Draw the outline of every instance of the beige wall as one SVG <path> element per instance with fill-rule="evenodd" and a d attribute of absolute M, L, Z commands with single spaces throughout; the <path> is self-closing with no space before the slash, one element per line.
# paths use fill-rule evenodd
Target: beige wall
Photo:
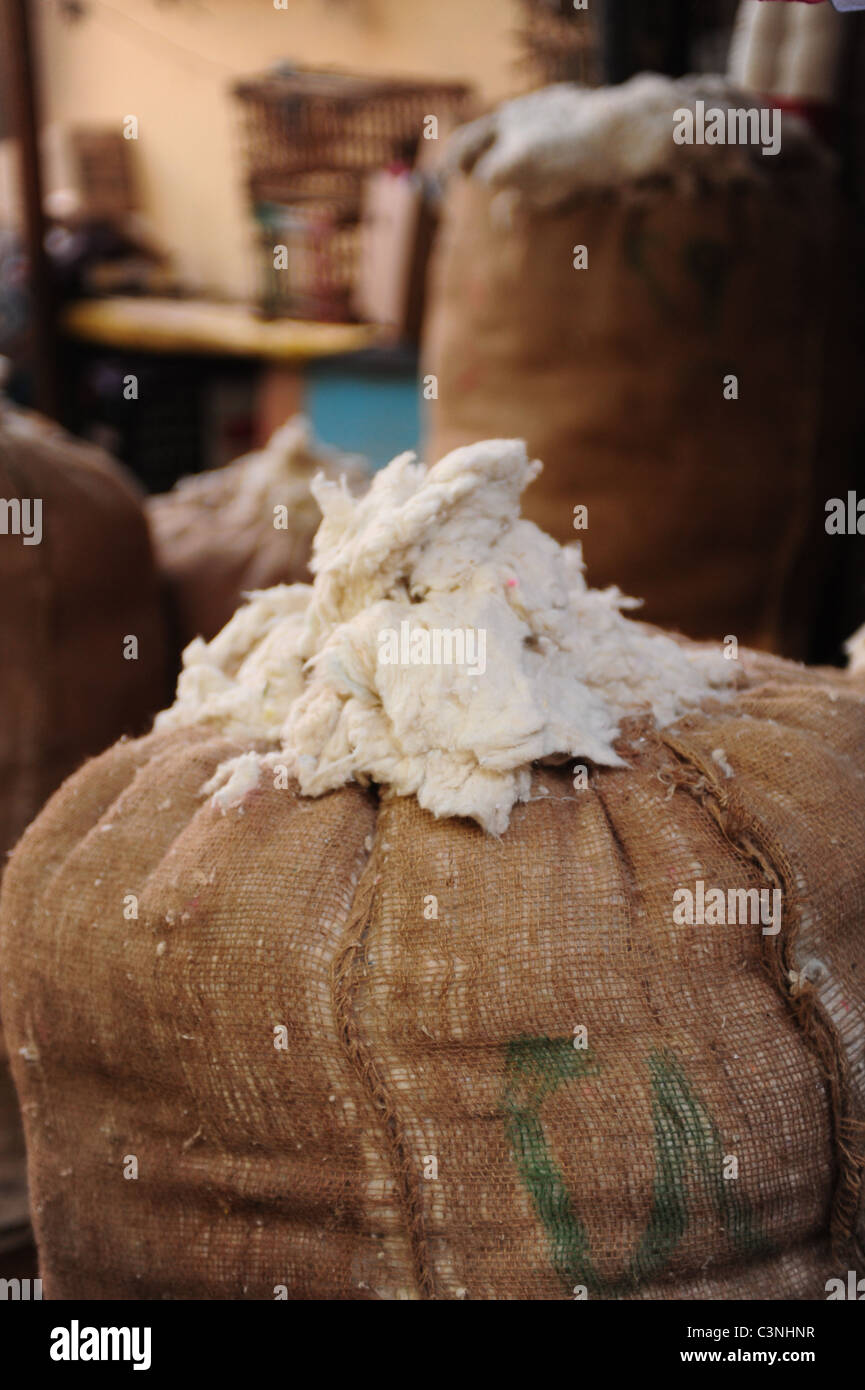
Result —
<path fill-rule="evenodd" d="M 470 79 L 488 99 L 505 95 L 519 84 L 515 31 L 518 13 L 515 0 L 286 0 L 288 8 L 275 10 L 273 0 L 86 0 L 86 17 L 72 24 L 62 20 L 55 3 L 38 4 L 43 113 L 47 122 L 104 123 L 120 127 L 124 116 L 136 115 L 140 124 L 135 163 L 144 209 L 161 242 L 171 251 L 184 278 L 203 291 L 243 297 L 253 289 L 249 221 L 244 203 L 238 120 L 228 87 L 236 77 L 254 74 L 279 59 L 386 73 Z M 61 179 L 50 159 L 49 186 Z"/>

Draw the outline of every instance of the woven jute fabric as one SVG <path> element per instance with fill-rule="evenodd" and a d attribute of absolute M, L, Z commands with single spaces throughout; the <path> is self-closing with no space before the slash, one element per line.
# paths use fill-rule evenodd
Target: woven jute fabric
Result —
<path fill-rule="evenodd" d="M 687 193 L 662 186 L 637 193 L 588 197 L 548 213 L 511 205 L 470 176 L 452 180 L 431 269 L 423 371 L 437 377 L 437 396 L 430 403 L 425 456 L 433 459 L 458 446 L 490 437 L 523 437 L 545 470 L 524 496 L 523 513 L 561 541 L 581 540 L 591 582 L 644 598 L 646 619 L 702 639 L 736 633 L 742 643 L 805 659 L 815 616 L 838 585 L 839 544 L 825 535 L 825 500 L 845 495 L 862 419 L 848 239 L 832 189 L 786 183 L 779 174 L 766 190 L 738 188 Z M 725 399 L 725 379 L 738 380 L 738 399 Z M 574 508 L 587 508 L 587 524 L 574 530 Z M 586 248 L 586 269 L 573 265 L 578 247 Z"/>
<path fill-rule="evenodd" d="M 532 796 L 497 840 L 466 820 L 435 820 L 412 800 L 351 786 L 315 800 L 265 780 L 225 815 L 200 793 L 203 783 L 238 744 L 195 728 L 122 743 L 87 765 L 58 792 L 17 848 L 3 884 L 0 923 L 2 1003 L 26 1125 L 34 1220 L 49 1298 L 533 1299 L 608 1298 L 825 1298 L 825 1282 L 861 1264 L 865 1029 L 865 692 L 842 677 L 749 656 L 750 685 L 659 733 L 635 719 L 621 733 L 625 769 L 591 770 L 587 787 L 575 788 L 573 767 L 536 768 Z M 723 889 L 780 888 L 784 915 L 775 936 L 753 924 L 675 925 L 673 892 L 698 880 Z"/>

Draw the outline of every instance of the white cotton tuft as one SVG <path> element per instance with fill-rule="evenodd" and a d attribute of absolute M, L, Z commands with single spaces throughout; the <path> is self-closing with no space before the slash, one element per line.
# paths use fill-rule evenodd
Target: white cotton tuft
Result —
<path fill-rule="evenodd" d="M 865 671 L 865 624 L 847 640 L 844 649 L 848 657 L 848 668 L 853 675 Z"/>
<path fill-rule="evenodd" d="M 453 451 L 431 468 L 404 454 L 375 476 L 369 492 L 358 500 L 325 481 L 315 483 L 324 518 L 315 539 L 314 585 L 278 586 L 254 595 L 209 645 L 197 640 L 186 650 L 174 706 L 157 718 L 158 728 L 205 724 L 237 738 L 268 741 L 307 795 L 319 795 L 353 780 L 390 787 L 439 816 L 470 816 L 495 835 L 506 829 L 514 803 L 529 798 L 532 762 L 574 757 L 613 767 L 622 764 L 614 746 L 623 716 L 644 711 L 664 726 L 709 694 L 725 692 L 733 682 L 730 664 L 716 651 L 685 644 L 626 618 L 622 610 L 635 604 L 614 589 L 592 590 L 586 584 L 578 545 L 562 546 L 520 515 L 520 494 L 540 470 L 519 440 L 490 440 Z M 224 766 L 210 785 L 223 809 L 245 795 L 262 758 L 249 754 Z"/>
<path fill-rule="evenodd" d="M 713 185 L 760 181 L 777 163 L 763 156 L 759 143 L 676 143 L 673 134 L 680 111 L 723 111 L 745 112 L 767 105 L 721 76 L 699 75 L 676 79 L 646 72 L 614 86 L 590 88 L 571 83 L 555 84 L 507 101 L 455 132 L 448 145 L 448 163 L 504 195 L 510 193 L 537 210 L 552 209 L 583 193 L 614 190 L 656 178 L 690 186 L 696 178 Z M 799 161 L 828 168 L 831 158 L 798 116 L 783 113 L 783 156 L 777 167 Z M 515 203 L 507 202 L 505 216 L 513 215 Z"/>

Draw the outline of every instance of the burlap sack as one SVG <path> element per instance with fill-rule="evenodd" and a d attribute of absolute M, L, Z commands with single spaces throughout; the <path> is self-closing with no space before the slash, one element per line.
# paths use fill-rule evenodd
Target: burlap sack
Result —
<path fill-rule="evenodd" d="M 85 759 L 110 745 L 122 733 L 139 733 L 166 698 L 168 672 L 154 566 L 142 506 L 133 484 L 104 453 L 73 440 L 50 421 L 0 405 L 0 493 L 3 521 L 0 539 L 0 873 L 4 871 L 7 852 L 50 794 Z M 23 1143 L 3 1046 L 0 1040 L 0 1244 L 27 1230 Z M 17 502 L 42 503 L 41 541 L 24 544 Z M 126 639 L 137 639 L 137 658 L 124 656 Z M 32 527 L 34 512 L 24 520 Z"/>
<path fill-rule="evenodd" d="M 139 733 L 164 702 L 169 680 L 152 553 L 140 498 L 131 480 L 105 453 L 74 440 L 51 423 L 4 406 L 0 412 L 0 498 L 42 502 L 42 538 L 40 544 L 25 544 L 21 534 L 0 534 L 0 629 L 3 647 L 0 665 L 0 854 L 8 849 L 48 796 L 85 758 L 107 747 L 122 733 Z M 137 638 L 137 658 L 125 643 L 127 637 Z"/>
<path fill-rule="evenodd" d="M 734 634 L 743 642 L 799 658 L 808 656 L 809 636 L 840 557 L 839 540 L 825 536 L 825 500 L 845 493 L 861 413 L 855 340 L 846 318 L 855 299 L 835 194 L 825 179 L 809 183 L 778 173 L 766 186 L 683 192 L 664 186 L 584 199 L 563 209 L 542 213 L 498 200 L 476 179 L 460 175 L 452 180 L 431 273 L 423 371 L 437 376 L 438 399 L 430 402 L 426 456 L 437 458 L 454 447 L 493 435 L 524 437 L 546 467 L 524 500 L 524 513 L 560 540 L 582 540 L 592 585 L 614 584 L 645 599 L 645 619 L 703 638 Z M 574 531 L 574 507 L 588 507 L 588 528 Z M 725 377 L 738 377 L 738 400 L 724 399 Z M 588 250 L 588 269 L 573 268 L 577 245 Z"/>
<path fill-rule="evenodd" d="M 265 449 L 242 457 L 226 467 L 183 479 L 171 492 L 148 499 L 147 509 L 170 622 L 178 653 L 197 635 L 210 640 L 233 615 L 246 593 L 281 583 L 310 582 L 308 564 L 321 514 L 309 491 L 310 480 L 320 471 L 330 477 L 345 476 L 353 489 L 359 489 L 368 476 L 360 456 L 343 454 L 320 445 L 312 437 L 305 420 L 298 415 L 275 433 Z"/>
<path fill-rule="evenodd" d="M 227 815 L 200 796 L 201 785 L 238 745 L 191 729 L 120 744 L 79 772 L 55 797 L 17 849 L 2 889 L 2 1001 L 26 1123 L 36 1228 L 47 1297 L 571 1299 L 579 1286 L 592 1298 L 826 1298 L 825 1283 L 861 1261 L 863 1045 L 865 1041 L 861 829 L 865 808 L 865 699 L 844 679 L 768 661 L 755 670 L 771 679 L 658 735 L 636 723 L 622 737 L 628 768 L 594 772 L 588 789 L 574 790 L 570 768 L 538 770 L 534 799 L 518 808 L 500 841 L 462 820 L 436 821 L 415 803 L 350 787 L 312 801 L 266 783 Z M 699 878 L 723 888 L 780 887 L 783 927 L 672 925 L 672 891 Z"/>
<path fill-rule="evenodd" d="M 0 1257 L 9 1249 L 17 1249 L 33 1240 L 30 1226 L 26 1183 L 26 1155 L 17 1097 L 9 1068 L 4 1042 L 0 1033 Z"/>

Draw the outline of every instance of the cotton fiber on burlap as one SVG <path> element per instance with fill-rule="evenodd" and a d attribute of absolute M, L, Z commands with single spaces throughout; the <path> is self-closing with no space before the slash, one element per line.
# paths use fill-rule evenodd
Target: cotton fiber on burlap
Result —
<path fill-rule="evenodd" d="M 825 151 L 794 116 L 784 113 L 778 152 L 763 154 L 761 143 L 675 143 L 676 112 L 754 111 L 758 100 L 716 77 L 680 80 L 645 75 L 612 88 L 592 90 L 561 84 L 509 102 L 459 132 L 429 288 L 423 372 L 436 377 L 436 396 L 429 404 L 427 454 L 433 457 L 492 433 L 522 435 L 546 467 L 525 498 L 525 513 L 561 541 L 580 538 L 594 584 L 616 583 L 646 599 L 645 618 L 701 639 L 734 632 L 742 642 L 802 659 L 835 579 L 838 544 L 825 534 L 825 498 L 845 495 L 862 425 L 860 328 L 851 321 L 857 269 L 833 172 Z"/>
<path fill-rule="evenodd" d="M 119 744 L 69 780 L 25 836 L 6 875 L 0 912 L 2 998 L 26 1124 L 41 1270 L 48 1297 L 573 1299 L 818 1298 L 861 1257 L 863 1156 L 865 692 L 841 672 L 810 671 L 775 658 L 676 641 L 629 618 L 618 592 L 588 589 L 576 549 L 566 551 L 519 515 L 520 493 L 538 472 L 515 441 L 487 441 L 425 467 L 404 456 L 378 475 L 363 500 L 322 482 L 313 584 L 257 593 L 213 642 L 189 647 L 176 701 L 147 739 Z M 462 628 L 469 662 L 424 664 L 425 640 Z M 754 918 L 740 908 L 748 893 L 772 909 Z M 702 911 L 712 892 L 741 910 Z"/>

